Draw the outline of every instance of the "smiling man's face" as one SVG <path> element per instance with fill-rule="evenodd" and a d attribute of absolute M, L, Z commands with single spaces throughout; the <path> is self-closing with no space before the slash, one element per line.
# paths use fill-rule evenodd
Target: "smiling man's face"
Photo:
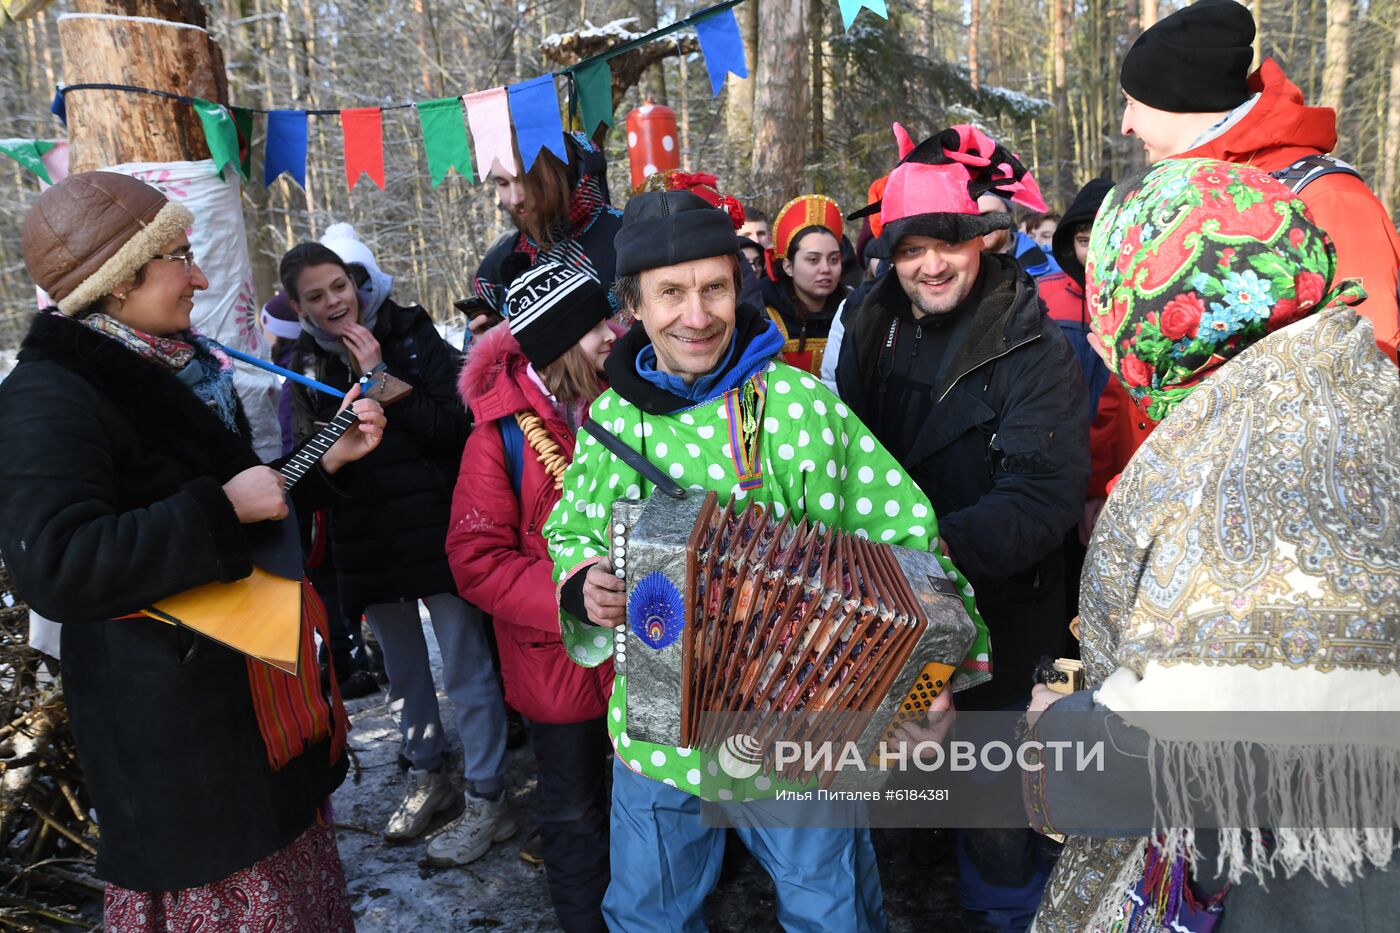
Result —
<path fill-rule="evenodd" d="M 737 257 L 733 256 L 715 256 L 645 271 L 640 274 L 639 304 L 634 313 L 643 326 L 656 352 L 658 369 L 680 378 L 688 384 L 712 371 L 725 356 L 734 330 L 737 294 L 735 285 Z"/>
<path fill-rule="evenodd" d="M 916 317 L 948 313 L 962 303 L 972 289 L 980 269 L 982 238 L 978 237 L 956 244 L 926 236 L 908 235 L 900 239 L 894 252 L 893 265 L 900 284 L 908 296 Z"/>

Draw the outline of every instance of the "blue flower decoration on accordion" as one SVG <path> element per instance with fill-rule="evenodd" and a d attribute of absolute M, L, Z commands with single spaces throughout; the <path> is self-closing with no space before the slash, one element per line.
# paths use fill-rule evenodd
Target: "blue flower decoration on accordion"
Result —
<path fill-rule="evenodd" d="M 628 618 L 631 631 L 649 647 L 659 650 L 672 644 L 680 635 L 685 625 L 685 608 L 681 594 L 670 580 L 660 571 L 650 573 L 635 586 L 628 600 Z"/>

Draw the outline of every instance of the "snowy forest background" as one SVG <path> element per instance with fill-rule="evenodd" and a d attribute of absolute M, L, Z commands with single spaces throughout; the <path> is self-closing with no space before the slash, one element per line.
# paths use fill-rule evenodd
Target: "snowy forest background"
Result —
<path fill-rule="evenodd" d="M 750 0 L 735 9 L 747 46 L 751 78 L 734 79 L 714 98 L 692 32 L 661 40 L 670 53 L 645 71 L 617 109 L 618 126 L 607 137 L 613 201 L 623 204 L 629 184 L 622 120 L 645 97 L 668 105 L 678 113 L 682 168 L 718 174 L 721 189 L 772 214 L 789 198 L 808 190 L 831 194 L 848 213 L 865 203 L 866 188 L 895 161 L 890 122 L 903 121 L 916 139 L 951 122 L 977 121 L 1029 161 L 1053 209 L 1063 209 L 1079 185 L 1098 175 L 1121 176 L 1141 166 L 1141 146 L 1120 136 L 1119 59 L 1142 26 L 1184 4 L 1177 0 L 890 0 L 888 21 L 864 11 L 845 32 L 835 0 Z M 210 0 L 209 31 L 223 48 L 232 104 L 317 109 L 406 103 L 470 92 L 526 79 L 576 61 L 588 25 L 643 32 L 707 6 L 710 0 L 355 0 Z M 396 278 L 399 301 L 420 301 L 438 320 L 450 320 L 483 251 L 509 224 L 490 187 L 453 175 L 432 189 L 416 114 L 411 108 L 384 114 L 387 190 L 362 180 L 351 193 L 345 189 L 339 120 L 311 117 L 306 191 L 284 176 L 265 191 L 260 180 L 262 124 L 254 138 L 254 179 L 244 187 L 245 213 L 261 300 L 272 294 L 277 259 L 292 243 L 317 236 L 333 221 L 351 220 Z M 1393 211 L 1400 158 L 1400 0 L 1252 0 L 1263 54 L 1275 57 L 1312 103 L 1335 106 L 1341 112 L 1339 156 L 1355 164 Z M 55 138 L 63 133 L 48 107 L 62 72 L 56 18 L 84 8 L 83 0 L 59 0 L 35 17 L 0 29 L 0 137 Z M 14 346 L 34 302 L 18 249 L 19 223 L 38 190 L 35 176 L 0 158 L 0 347 Z"/>

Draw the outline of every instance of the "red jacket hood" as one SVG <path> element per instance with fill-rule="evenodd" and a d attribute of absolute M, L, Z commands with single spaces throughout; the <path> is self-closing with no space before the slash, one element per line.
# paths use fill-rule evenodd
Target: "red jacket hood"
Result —
<path fill-rule="evenodd" d="M 1300 89 L 1288 79 L 1279 65 L 1269 57 L 1249 79 L 1250 90 L 1261 94 L 1260 98 L 1243 118 L 1220 137 L 1181 154 L 1179 158 L 1209 158 L 1238 163 L 1250 163 L 1266 171 L 1276 171 L 1287 167 L 1305 156 L 1330 152 L 1337 143 L 1335 112 L 1330 108 L 1306 106 Z"/>
<path fill-rule="evenodd" d="M 559 419 L 552 402 L 526 371 L 529 363 L 506 322 L 502 322 L 472 342 L 459 378 L 458 390 L 464 404 L 470 408 L 477 423 L 485 423 L 525 409 L 532 410 L 547 421 Z M 615 323 L 609 323 L 615 334 L 620 337 L 624 330 Z"/>
<path fill-rule="evenodd" d="M 530 377 L 527 368 L 529 363 L 506 322 L 502 322 L 473 341 L 459 379 L 458 389 L 463 402 L 471 409 L 476 424 L 483 424 L 522 410 L 532 410 L 547 420 L 557 419 L 552 403 Z"/>

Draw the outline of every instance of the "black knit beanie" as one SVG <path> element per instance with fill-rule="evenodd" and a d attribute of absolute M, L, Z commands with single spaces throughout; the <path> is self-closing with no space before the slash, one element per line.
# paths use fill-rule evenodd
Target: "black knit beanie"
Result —
<path fill-rule="evenodd" d="M 506 303 L 509 328 L 525 355 L 537 369 L 555 361 L 602 320 L 612 313 L 606 290 L 587 274 L 553 261 L 544 261 L 520 274 L 509 286 Z"/>
<path fill-rule="evenodd" d="M 622 227 L 615 236 L 616 276 L 623 276 L 703 258 L 738 254 L 738 240 L 729 215 L 690 191 L 668 190 L 634 195 L 626 204 Z"/>
<path fill-rule="evenodd" d="M 1252 45 L 1256 28 L 1250 11 L 1235 0 L 1200 0 L 1162 19 L 1139 36 L 1121 62 L 1120 86 L 1130 97 L 1159 110 L 1177 113 L 1212 113 L 1233 110 L 1252 96 L 1247 81 L 1253 54 Z"/>

